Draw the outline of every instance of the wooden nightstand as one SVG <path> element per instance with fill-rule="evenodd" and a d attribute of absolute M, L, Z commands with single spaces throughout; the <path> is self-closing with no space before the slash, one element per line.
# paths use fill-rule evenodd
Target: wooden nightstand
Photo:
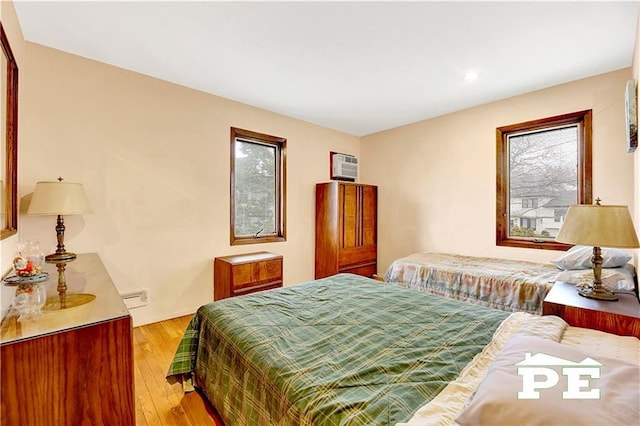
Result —
<path fill-rule="evenodd" d="M 543 315 L 557 315 L 564 319 L 569 325 L 608 332 L 619 335 L 640 337 L 640 303 L 634 294 L 618 293 L 619 301 L 603 301 L 584 297 L 579 295 L 574 284 L 562 282 L 556 282 L 546 297 L 543 302 Z"/>
<path fill-rule="evenodd" d="M 214 300 L 222 299 L 280 287 L 283 287 L 283 255 L 267 252 L 252 253 L 218 257 L 214 258 Z"/>

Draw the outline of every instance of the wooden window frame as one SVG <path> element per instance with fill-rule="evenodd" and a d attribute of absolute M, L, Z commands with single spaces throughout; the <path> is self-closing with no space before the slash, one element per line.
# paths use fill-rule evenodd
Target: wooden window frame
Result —
<path fill-rule="evenodd" d="M 509 154 L 508 137 L 513 134 L 518 133 L 536 131 L 567 125 L 578 124 L 578 171 L 577 176 L 578 190 L 578 204 L 592 204 L 593 200 L 592 191 L 592 110 L 585 110 L 496 128 L 496 245 L 512 247 L 555 250 L 568 250 L 572 245 L 550 240 L 515 238 L 509 238 Z"/>
<path fill-rule="evenodd" d="M 286 241 L 286 139 L 239 128 L 231 127 L 230 148 L 231 148 L 230 189 L 230 245 L 236 245 L 255 244 L 264 243 L 281 242 Z M 249 142 L 254 142 L 269 145 L 276 147 L 277 165 L 278 172 L 276 178 L 276 190 L 277 194 L 276 209 L 276 232 L 273 234 L 268 234 L 256 236 L 237 236 L 235 233 L 235 142 L 238 137 Z"/>

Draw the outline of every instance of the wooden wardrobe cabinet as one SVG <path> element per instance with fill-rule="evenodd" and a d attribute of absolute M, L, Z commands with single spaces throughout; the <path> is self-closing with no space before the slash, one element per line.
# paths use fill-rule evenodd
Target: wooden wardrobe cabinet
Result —
<path fill-rule="evenodd" d="M 335 181 L 316 184 L 316 219 L 315 254 L 315 279 L 345 272 L 366 276 L 373 276 L 377 271 L 377 186 L 348 182 Z"/>

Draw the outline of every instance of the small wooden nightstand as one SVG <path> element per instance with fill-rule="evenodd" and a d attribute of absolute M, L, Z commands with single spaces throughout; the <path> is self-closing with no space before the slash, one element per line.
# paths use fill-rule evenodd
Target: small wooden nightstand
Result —
<path fill-rule="evenodd" d="M 267 252 L 252 253 L 218 257 L 214 258 L 214 300 L 222 299 L 280 287 L 283 287 L 283 255 Z"/>
<path fill-rule="evenodd" d="M 579 295 L 574 284 L 562 282 L 556 282 L 546 297 L 543 302 L 543 315 L 557 315 L 564 319 L 569 325 L 608 332 L 619 335 L 640 337 L 640 303 L 634 294 L 618 293 L 619 301 L 603 301 L 584 297 Z"/>

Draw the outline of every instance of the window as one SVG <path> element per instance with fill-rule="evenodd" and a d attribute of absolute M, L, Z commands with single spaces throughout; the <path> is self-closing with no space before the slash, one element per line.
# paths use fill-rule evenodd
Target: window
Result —
<path fill-rule="evenodd" d="M 555 222 L 559 222 L 563 221 L 567 211 L 566 209 L 555 209 L 554 212 L 554 220 Z"/>
<path fill-rule="evenodd" d="M 497 183 L 496 196 L 496 244 L 502 246 L 563 250 L 571 246 L 556 242 L 555 238 L 561 226 L 569 206 L 575 204 L 592 204 L 592 146 L 591 129 L 592 111 L 588 110 L 496 128 Z"/>
<path fill-rule="evenodd" d="M 286 139 L 236 128 L 231 128 L 231 234 L 230 241 L 232 245 L 285 241 L 285 153 Z"/>

